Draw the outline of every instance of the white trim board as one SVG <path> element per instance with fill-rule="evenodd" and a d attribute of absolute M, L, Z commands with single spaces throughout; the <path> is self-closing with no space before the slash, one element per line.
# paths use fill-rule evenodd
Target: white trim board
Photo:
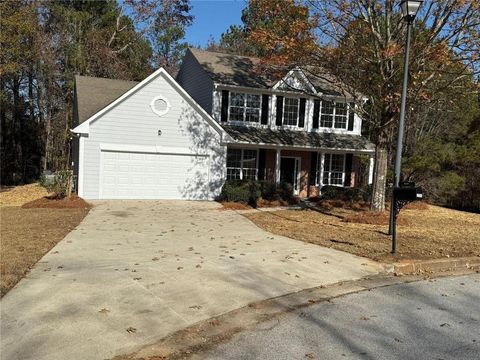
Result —
<path fill-rule="evenodd" d="M 187 148 L 177 147 L 169 147 L 154 145 L 148 146 L 142 145 L 118 144 L 100 143 L 100 151 L 128 152 L 148 153 L 169 154 L 201 156 L 208 156 L 208 153 L 202 153 L 194 152 Z"/>

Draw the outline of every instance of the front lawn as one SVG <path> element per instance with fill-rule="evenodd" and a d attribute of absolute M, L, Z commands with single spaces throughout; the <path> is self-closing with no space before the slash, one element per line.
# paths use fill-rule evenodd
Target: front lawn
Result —
<path fill-rule="evenodd" d="M 41 198 L 47 194 L 44 189 L 33 184 L 9 189 L 0 193 L 0 296 L 4 295 L 23 278 L 38 260 L 61 240 L 82 221 L 88 212 L 89 206 L 74 199 L 71 203 L 77 208 L 35 208 L 35 206 L 48 206 L 57 201 Z M 34 206 L 34 208 L 22 208 L 21 205 Z M 65 207 L 63 199 L 59 205 Z"/>
<path fill-rule="evenodd" d="M 289 210 L 273 212 L 261 212 L 244 214 L 258 226 L 272 233 L 327 247 L 336 249 L 380 261 L 396 261 L 400 259 L 431 259 L 453 257 L 480 256 L 480 214 L 468 213 L 430 205 L 423 208 L 402 210 L 399 216 L 399 224 L 397 228 L 397 238 L 398 244 L 396 257 L 391 254 L 391 236 L 387 235 L 388 225 L 377 225 L 345 221 L 358 217 L 361 211 L 349 210 L 333 211 L 321 213 L 311 210 Z"/>

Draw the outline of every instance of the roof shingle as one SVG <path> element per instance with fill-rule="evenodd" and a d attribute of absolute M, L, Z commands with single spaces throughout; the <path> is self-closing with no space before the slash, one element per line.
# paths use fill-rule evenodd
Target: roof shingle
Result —
<path fill-rule="evenodd" d="M 75 84 L 77 101 L 78 123 L 82 123 L 121 96 L 129 90 L 138 84 L 138 82 L 94 77 L 75 75 Z"/>
<path fill-rule="evenodd" d="M 295 147 L 304 147 L 316 149 L 336 149 L 360 151 L 374 151 L 374 145 L 365 138 L 359 135 L 345 135 L 328 132 L 308 132 L 283 129 L 275 130 L 268 128 L 249 126 L 242 126 L 222 125 L 225 130 L 233 139 L 236 142 L 252 144 L 275 145 L 279 145 Z"/>

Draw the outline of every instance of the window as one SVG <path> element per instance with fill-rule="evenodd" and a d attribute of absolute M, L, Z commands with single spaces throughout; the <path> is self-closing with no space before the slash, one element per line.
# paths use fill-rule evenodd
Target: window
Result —
<path fill-rule="evenodd" d="M 284 101 L 283 123 L 283 125 L 296 126 L 297 126 L 298 122 L 299 108 L 299 99 L 295 98 L 285 98 Z"/>
<path fill-rule="evenodd" d="M 347 119 L 348 115 L 347 104 L 343 102 L 322 101 L 321 112 L 320 127 L 343 129 L 347 129 Z"/>
<path fill-rule="evenodd" d="M 321 116 L 320 127 L 332 127 L 333 125 L 333 119 L 334 109 L 333 102 L 329 101 L 322 101 L 321 112 Z"/>
<path fill-rule="evenodd" d="M 322 185 L 330 185 L 343 186 L 344 182 L 345 172 L 345 154 L 324 154 L 323 163 L 324 161 L 323 172 Z M 320 176 L 322 156 L 318 156 L 317 171 L 317 175 L 316 180 L 317 184 L 320 184 Z"/>
<path fill-rule="evenodd" d="M 230 93 L 229 108 L 229 121 L 248 122 L 259 122 L 260 120 L 261 95 L 252 94 L 236 93 Z"/>
<path fill-rule="evenodd" d="M 335 102 L 335 121 L 334 126 L 335 128 L 346 129 L 347 127 L 347 104 L 345 103 L 341 103 L 337 102 L 336 104 Z"/>
<path fill-rule="evenodd" d="M 257 176 L 257 150 L 241 149 L 227 149 L 227 180 L 232 180 L 236 179 L 243 180 L 256 180 Z"/>

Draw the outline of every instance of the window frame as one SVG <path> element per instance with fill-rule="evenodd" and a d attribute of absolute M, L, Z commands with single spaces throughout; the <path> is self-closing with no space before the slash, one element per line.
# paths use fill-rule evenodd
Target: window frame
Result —
<path fill-rule="evenodd" d="M 298 97 L 288 97 L 284 96 L 283 100 L 282 117 L 282 127 L 298 128 L 300 113 L 300 98 Z M 296 121 L 295 125 L 287 124 L 285 124 L 285 111 L 286 103 L 287 99 L 292 100 L 296 100 L 297 104 L 297 108 Z"/>
<path fill-rule="evenodd" d="M 333 186 L 344 187 L 346 174 L 346 154 L 332 153 L 319 153 L 317 157 L 317 167 L 315 177 L 316 186 Z M 332 172 L 331 168 L 333 155 L 339 155 L 343 157 L 343 164 L 342 173 L 341 184 L 331 184 L 331 178 Z M 328 172 L 328 183 L 324 183 L 324 172 Z M 327 167 L 326 155 L 330 155 L 330 159 Z"/>
<path fill-rule="evenodd" d="M 256 93 L 236 91 L 229 91 L 228 104 L 228 109 L 227 120 L 229 123 L 244 124 L 254 124 L 259 125 L 261 124 L 262 110 L 262 103 L 263 99 L 262 94 Z M 231 107 L 242 108 L 243 110 L 243 120 L 231 120 Z M 243 95 L 244 99 L 243 100 L 243 105 L 242 107 L 234 105 L 231 105 L 232 94 L 238 94 Z M 247 115 L 247 109 L 258 109 L 258 121 L 246 121 Z M 259 107 L 257 108 L 247 106 L 247 99 L 249 95 L 252 96 L 259 96 Z"/>
<path fill-rule="evenodd" d="M 320 103 L 319 118 L 318 129 L 325 129 L 344 130 L 348 131 L 348 124 L 350 112 L 350 108 L 347 102 L 338 101 L 334 99 L 330 100 L 321 100 Z M 332 114 L 323 114 L 324 106 L 324 102 L 329 102 L 333 104 L 333 110 Z M 322 126 L 322 116 L 327 115 L 332 116 L 332 126 Z M 337 115 L 337 104 L 345 104 L 345 115 Z M 345 117 L 345 127 L 336 127 L 337 120 L 337 116 Z"/>
<path fill-rule="evenodd" d="M 258 180 L 258 171 L 259 153 L 259 149 L 239 148 L 232 148 L 228 149 L 227 147 L 226 171 L 226 180 Z M 254 179 L 245 179 L 244 176 L 244 170 L 245 155 L 244 157 L 245 151 L 255 151 L 255 175 Z M 228 151 L 231 150 L 241 151 L 240 160 L 240 167 L 229 167 L 228 164 Z M 228 177 L 228 171 L 229 169 L 240 170 L 239 174 L 239 178 L 232 179 Z M 253 169 L 251 168 L 245 168 L 246 169 Z"/>

